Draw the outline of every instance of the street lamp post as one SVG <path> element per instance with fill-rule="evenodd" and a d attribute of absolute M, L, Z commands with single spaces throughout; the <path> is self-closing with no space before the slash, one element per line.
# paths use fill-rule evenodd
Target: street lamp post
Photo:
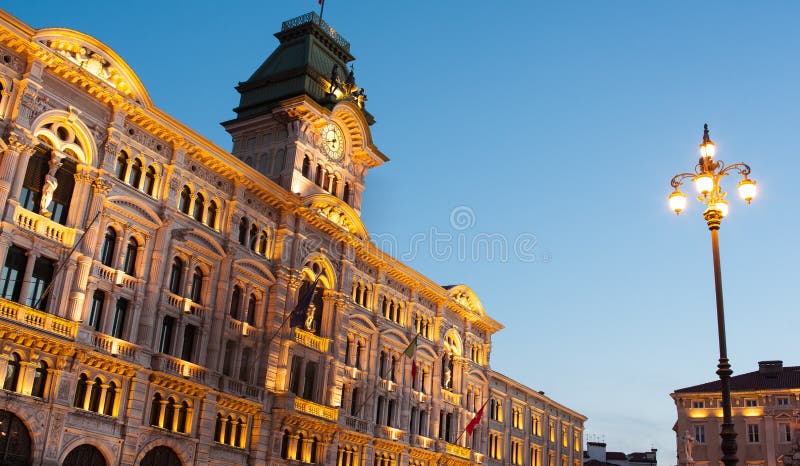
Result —
<path fill-rule="evenodd" d="M 736 437 L 731 412 L 730 379 L 732 372 L 727 355 L 719 249 L 718 232 L 722 219 L 728 214 L 729 206 L 725 198 L 727 194 L 719 185 L 722 178 L 731 174 L 739 174 L 743 178 L 738 184 L 738 190 L 741 197 L 749 204 L 756 194 L 756 182 L 748 178 L 750 167 L 742 162 L 726 166 L 722 161 L 713 161 L 717 149 L 709 137 L 708 124 L 704 128 L 703 140 L 700 146 L 701 157 L 693 172 L 679 174 L 672 178 L 671 185 L 674 189 L 669 198 L 670 207 L 678 214 L 685 209 L 688 197 L 678 189 L 685 181 L 692 181 L 698 193 L 697 199 L 707 207 L 703 214 L 711 234 L 714 274 L 717 319 L 720 356 L 717 373 L 721 381 L 723 420 L 721 428 L 721 438 L 722 460 L 725 466 L 736 466 L 738 460 L 736 456 L 737 448 Z"/>

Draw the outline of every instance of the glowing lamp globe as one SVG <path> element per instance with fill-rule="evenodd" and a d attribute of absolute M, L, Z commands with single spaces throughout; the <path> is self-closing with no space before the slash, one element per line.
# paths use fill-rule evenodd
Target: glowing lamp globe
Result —
<path fill-rule="evenodd" d="M 703 174 L 696 176 L 693 180 L 698 193 L 702 194 L 706 194 L 712 191 L 714 183 L 714 180 L 712 176 L 707 174 Z"/>
<path fill-rule="evenodd" d="M 729 210 L 729 206 L 728 202 L 724 200 L 720 200 L 714 205 L 714 209 L 720 212 L 720 213 L 723 218 L 728 216 Z"/>
<path fill-rule="evenodd" d="M 756 182 L 752 180 L 746 178 L 739 182 L 738 186 L 738 190 L 741 198 L 749 204 L 756 195 L 757 191 Z"/>
<path fill-rule="evenodd" d="M 687 204 L 687 198 L 685 194 L 681 192 L 676 189 L 676 191 L 670 194 L 668 198 L 670 208 L 678 215 L 684 210 Z"/>
<path fill-rule="evenodd" d="M 716 150 L 715 144 L 711 141 L 704 141 L 700 146 L 700 152 L 702 157 L 712 158 L 715 156 Z"/>

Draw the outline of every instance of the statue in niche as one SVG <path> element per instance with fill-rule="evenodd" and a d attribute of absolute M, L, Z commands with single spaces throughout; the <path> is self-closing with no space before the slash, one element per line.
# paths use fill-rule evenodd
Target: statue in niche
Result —
<path fill-rule="evenodd" d="M 42 195 L 40 203 L 40 213 L 48 218 L 51 214 L 48 209 L 53 197 L 54 193 L 58 186 L 58 182 L 55 176 L 57 171 L 62 165 L 61 158 L 54 152 L 48 164 L 49 166 L 49 171 L 45 177 L 44 184 L 42 188 Z"/>
<path fill-rule="evenodd" d="M 307 309 L 306 314 L 305 324 L 304 325 L 306 330 L 310 332 L 314 332 L 315 323 L 314 320 L 315 311 L 316 309 L 314 304 L 310 304 Z"/>
<path fill-rule="evenodd" d="M 695 441 L 694 437 L 690 434 L 689 430 L 686 430 L 683 436 L 683 446 L 686 464 L 693 464 L 694 462 L 692 455 L 693 446 Z"/>
<path fill-rule="evenodd" d="M 452 386 L 452 359 L 449 354 L 445 354 L 443 358 L 443 376 L 442 387 L 449 390 Z"/>

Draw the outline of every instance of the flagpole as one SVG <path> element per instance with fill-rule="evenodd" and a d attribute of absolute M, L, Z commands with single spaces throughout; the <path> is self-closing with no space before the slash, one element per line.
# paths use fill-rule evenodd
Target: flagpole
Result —
<path fill-rule="evenodd" d="M 463 437 L 464 433 L 466 433 L 468 426 L 469 428 L 469 424 L 468 422 L 467 426 L 458 437 L 456 440 L 455 444 L 458 445 L 459 440 Z M 479 410 L 478 410 L 473 418 L 474 419 L 478 414 L 482 412 L 488 402 L 488 397 L 487 399 L 483 404 Z M 480 422 L 482 419 L 478 421 Z M 471 419 L 470 424 L 472 421 Z M 474 432 L 474 427 L 473 430 Z"/>
<path fill-rule="evenodd" d="M 324 9 L 325 0 L 320 0 L 320 7 L 321 5 L 320 12 L 320 22 L 322 22 L 322 20 Z"/>

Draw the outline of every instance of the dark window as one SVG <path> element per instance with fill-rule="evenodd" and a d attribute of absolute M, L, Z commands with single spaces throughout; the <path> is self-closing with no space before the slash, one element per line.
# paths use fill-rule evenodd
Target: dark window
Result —
<path fill-rule="evenodd" d="M 256 306 L 257 301 L 255 295 L 251 294 L 248 303 L 248 307 L 246 319 L 248 324 L 255 326 L 255 322 Z"/>
<path fill-rule="evenodd" d="M 248 226 L 249 226 L 249 222 L 247 218 L 243 217 L 239 225 L 239 229 L 238 240 L 241 245 L 246 245 Z"/>
<path fill-rule="evenodd" d="M 316 168 L 315 179 L 315 184 L 318 186 L 322 186 L 323 181 L 324 171 L 322 165 L 318 164 Z"/>
<path fill-rule="evenodd" d="M 194 207 L 193 216 L 196 221 L 202 222 L 205 205 L 205 199 L 202 194 L 198 194 L 195 200 Z"/>
<path fill-rule="evenodd" d="M 159 353 L 170 354 L 171 349 L 172 345 L 173 334 L 175 323 L 175 319 L 170 316 L 165 316 L 162 321 L 161 336 L 159 347 Z"/>
<path fill-rule="evenodd" d="M 180 194 L 179 209 L 181 212 L 188 215 L 190 207 L 191 201 L 191 191 L 188 186 L 184 186 Z"/>
<path fill-rule="evenodd" d="M 306 363 L 304 385 L 302 398 L 307 400 L 314 401 L 315 399 L 314 394 L 316 382 L 315 381 L 317 369 L 317 363 L 310 361 Z"/>
<path fill-rule="evenodd" d="M 136 188 L 140 187 L 143 171 L 143 165 L 140 159 L 136 159 L 132 164 L 128 180 L 128 184 Z"/>
<path fill-rule="evenodd" d="M 330 189 L 330 193 L 335 196 L 338 191 L 338 185 L 339 181 L 338 177 L 334 175 L 332 178 Z"/>
<path fill-rule="evenodd" d="M 102 264 L 106 266 L 111 267 L 113 263 L 116 241 L 117 237 L 116 232 L 113 228 L 109 227 L 106 231 L 103 242 L 101 250 L 101 255 L 100 259 Z"/>
<path fill-rule="evenodd" d="M 396 400 L 392 399 L 390 399 L 388 403 L 387 421 L 386 424 L 387 425 L 391 427 L 394 427 L 394 421 L 396 405 Z"/>
<path fill-rule="evenodd" d="M 117 387 L 113 380 L 111 383 L 110 381 L 106 390 L 105 400 L 102 413 L 106 415 L 113 416 L 114 407 Z"/>
<path fill-rule="evenodd" d="M 20 371 L 20 356 L 16 353 L 12 353 L 9 359 L 6 377 L 4 381 L 3 389 L 10 391 L 16 391 L 18 383 Z"/>
<path fill-rule="evenodd" d="M 41 193 L 45 178 L 49 170 L 48 164 L 49 158 L 45 151 L 38 148 L 29 160 L 23 183 L 23 187 L 20 196 L 20 205 L 26 209 L 37 213 L 40 211 Z"/>
<path fill-rule="evenodd" d="M 203 273 L 200 268 L 195 268 L 192 279 L 191 288 L 190 299 L 194 302 L 200 304 L 202 303 L 202 297 Z"/>
<path fill-rule="evenodd" d="M 300 372 L 302 368 L 303 359 L 298 355 L 293 356 L 290 372 L 289 387 L 289 391 L 294 394 L 299 396 L 301 374 Z"/>
<path fill-rule="evenodd" d="M 124 181 L 128 162 L 128 155 L 123 151 L 118 155 L 117 159 L 116 176 L 119 180 Z"/>
<path fill-rule="evenodd" d="M 250 231 L 249 246 L 250 249 L 255 252 L 257 248 L 258 240 L 258 227 L 255 223 L 251 227 Z"/>
<path fill-rule="evenodd" d="M 84 408 L 84 403 L 86 395 L 88 378 L 86 374 L 80 374 L 79 378 L 77 382 L 73 406 L 82 409 Z"/>
<path fill-rule="evenodd" d="M 305 178 L 310 178 L 311 161 L 309 157 L 310 156 L 305 155 L 303 160 L 302 169 L 302 176 L 307 177 Z"/>
<path fill-rule="evenodd" d="M 138 252 L 139 244 L 136 238 L 131 237 L 128 242 L 125 253 L 123 268 L 124 272 L 128 275 L 133 276 L 135 275 L 135 270 Z"/>
<path fill-rule="evenodd" d="M 72 450 L 67 456 L 61 466 L 106 466 L 106 460 L 100 451 L 95 447 L 91 445 L 83 444 Z"/>
<path fill-rule="evenodd" d="M 145 180 L 143 190 L 147 195 L 153 196 L 154 194 L 156 175 L 156 171 L 154 167 L 150 166 L 146 171 L 145 176 Z"/>
<path fill-rule="evenodd" d="M 223 364 L 223 375 L 228 376 L 232 376 L 233 366 L 233 361 L 236 350 L 236 344 L 232 341 L 227 341 L 225 349 L 225 354 Z"/>
<path fill-rule="evenodd" d="M 117 300 L 115 308 L 114 318 L 112 324 L 111 335 L 116 338 L 122 338 L 129 301 L 123 298 Z"/>
<path fill-rule="evenodd" d="M 0 279 L 0 288 L 3 298 L 18 302 L 20 301 L 20 292 L 27 260 L 27 254 L 25 250 L 15 246 L 11 246 L 8 250 L 5 262 Z"/>
<path fill-rule="evenodd" d="M 185 400 L 180 406 L 180 410 L 178 414 L 177 431 L 183 433 L 188 433 L 187 422 L 186 422 L 189 409 L 189 404 Z"/>
<path fill-rule="evenodd" d="M 91 387 L 91 391 L 89 405 L 89 410 L 95 412 L 100 412 L 100 402 L 102 386 L 102 381 L 99 377 L 94 380 L 94 382 Z"/>
<path fill-rule="evenodd" d="M 188 361 L 193 361 L 194 351 L 196 343 L 197 331 L 197 327 L 193 325 L 187 325 L 184 330 L 183 342 L 181 355 L 181 359 Z"/>
<path fill-rule="evenodd" d="M 94 292 L 91 305 L 89 319 L 88 317 L 87 325 L 93 328 L 94 330 L 99 331 L 101 323 L 102 315 L 105 299 L 105 293 L 99 290 Z"/>
<path fill-rule="evenodd" d="M 357 388 L 353 388 L 352 395 L 350 411 L 350 416 L 357 416 L 360 408 L 359 403 L 359 389 Z"/>
<path fill-rule="evenodd" d="M 174 451 L 168 447 L 164 446 L 157 446 L 148 452 L 142 460 L 139 466 L 182 466 L 180 459 Z"/>
<path fill-rule="evenodd" d="M 23 188 L 20 195 L 20 203 L 24 208 L 38 213 L 42 212 L 41 199 L 42 191 L 49 168 L 51 157 L 48 150 L 43 150 L 39 146 L 29 162 L 23 183 Z M 65 224 L 75 183 L 76 163 L 70 157 L 62 159 L 60 168 L 56 170 L 55 177 L 57 186 L 52 195 L 52 200 L 50 205 L 46 207 L 52 220 L 61 224 Z"/>
<path fill-rule="evenodd" d="M 343 192 L 342 198 L 345 202 L 349 204 L 350 202 L 351 186 L 349 182 L 345 182 Z"/>
<path fill-rule="evenodd" d="M 173 422 L 175 416 L 175 412 L 177 401 L 174 397 L 170 397 L 167 402 L 165 409 L 164 420 L 162 427 L 168 430 L 172 430 Z"/>
<path fill-rule="evenodd" d="M 239 375 L 239 379 L 245 382 L 249 382 L 248 373 L 250 369 L 250 364 L 251 348 L 247 347 L 243 349 L 242 354 L 240 365 Z"/>
<path fill-rule="evenodd" d="M 239 319 L 239 314 L 241 303 L 242 291 L 239 286 L 235 286 L 232 294 L 229 312 L 231 317 L 235 319 Z"/>
<path fill-rule="evenodd" d="M 43 257 L 39 257 L 35 261 L 29 290 L 29 294 L 26 305 L 44 311 L 47 305 L 48 297 L 44 293 L 49 286 L 52 280 L 54 269 L 54 261 Z"/>
<path fill-rule="evenodd" d="M 162 397 L 160 393 L 156 393 L 153 398 L 151 405 L 150 421 L 150 425 L 155 426 L 159 426 L 159 421 L 161 413 L 161 405 Z"/>
<path fill-rule="evenodd" d="M 221 443 L 222 439 L 221 434 L 222 436 L 222 433 L 223 417 L 221 413 L 217 413 L 217 414 L 214 433 L 214 441 L 220 443 Z"/>
<path fill-rule="evenodd" d="M 13 414 L 7 411 L 0 411 L 0 464 L 11 466 L 26 466 L 32 463 L 30 434 L 22 421 Z"/>
<path fill-rule="evenodd" d="M 44 397 L 47 382 L 48 368 L 48 364 L 44 361 L 39 361 L 39 362 L 35 371 L 33 383 L 31 393 L 32 396 L 42 398 Z"/>
<path fill-rule="evenodd" d="M 174 294 L 179 295 L 181 286 L 183 269 L 184 267 L 183 261 L 179 258 L 176 257 L 173 262 L 170 272 L 169 285 L 169 290 Z"/>
<path fill-rule="evenodd" d="M 207 225 L 212 228 L 216 228 L 216 225 L 218 209 L 217 203 L 212 200 L 209 204 L 208 210 Z"/>

